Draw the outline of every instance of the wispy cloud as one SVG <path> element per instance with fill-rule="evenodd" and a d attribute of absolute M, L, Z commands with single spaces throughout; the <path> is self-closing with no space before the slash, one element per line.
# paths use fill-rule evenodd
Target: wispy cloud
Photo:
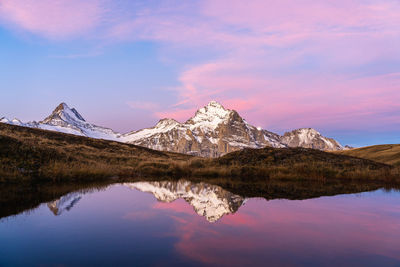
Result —
<path fill-rule="evenodd" d="M 76 0 L 42 0 L 38 1 L 32 0 L 0 0 L 0 15 L 2 19 L 18 27 L 39 35 L 52 39 L 64 39 L 85 33 L 97 27 L 101 23 L 106 11 L 104 0 L 88 0 L 84 1 Z"/>
<path fill-rule="evenodd" d="M 177 98 L 175 103 L 165 103 L 161 106 L 150 102 L 128 102 L 132 108 L 152 111 L 158 117 L 170 116 L 182 120 L 191 116 L 196 108 L 214 99 L 242 112 L 248 120 L 256 124 L 277 129 L 308 126 L 329 127 L 380 127 L 384 123 L 389 124 L 395 121 L 382 118 L 382 114 L 393 114 L 385 118 L 398 118 L 400 111 L 400 78 L 397 74 L 389 75 L 400 71 L 400 2 L 393 0 L 369 0 L 303 1 L 283 0 L 279 1 L 255 0 L 246 3 L 240 0 L 170 1 L 165 2 L 151 1 L 119 1 L 125 8 L 116 8 L 115 2 L 103 0 L 80 1 L 76 0 L 0 0 L 0 15 L 3 20 L 20 28 L 51 39 L 69 38 L 81 35 L 87 35 L 97 42 L 109 43 L 145 40 L 155 42 L 178 56 L 184 48 L 189 58 L 191 51 L 198 56 L 189 62 L 179 62 L 178 86 L 174 87 Z"/>

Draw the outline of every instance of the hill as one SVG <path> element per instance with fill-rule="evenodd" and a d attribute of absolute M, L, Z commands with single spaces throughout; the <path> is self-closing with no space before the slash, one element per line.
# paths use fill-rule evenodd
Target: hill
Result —
<path fill-rule="evenodd" d="M 150 165 L 152 170 L 160 168 L 166 173 L 173 174 L 168 167 L 173 168 L 175 164 L 187 161 L 191 156 L 181 154 L 157 151 L 130 144 L 91 138 L 69 134 L 0 123 L 0 181 L 21 180 L 51 180 L 55 181 L 77 179 L 97 179 L 113 177 L 128 177 L 144 175 Z"/>
<path fill-rule="evenodd" d="M 386 145 L 378 145 L 359 148 L 354 148 L 354 149 L 337 152 L 335 152 L 339 154 L 352 156 L 361 158 L 368 159 L 387 164 L 395 166 L 400 166 L 400 144 L 388 144 Z"/>
<path fill-rule="evenodd" d="M 335 179 L 389 181 L 398 180 L 398 169 L 385 164 L 349 156 L 324 152 L 319 150 L 302 148 L 281 148 L 245 149 L 231 153 L 219 158 L 203 158 L 170 152 L 164 152 L 153 150 L 135 145 L 68 134 L 0 123 L 0 181 L 30 181 L 34 180 L 67 181 L 82 181 L 106 179 L 118 179 L 148 177 L 171 177 L 176 178 L 199 177 L 203 179 L 209 179 L 217 177 L 228 177 L 231 181 L 244 179 L 248 181 L 261 182 L 267 179 L 318 180 Z"/>
<path fill-rule="evenodd" d="M 292 179 L 313 180 L 336 179 L 342 179 L 342 178 L 359 180 L 366 179 L 375 179 L 384 180 L 391 179 L 398 176 L 398 170 L 388 165 L 364 159 L 357 158 L 345 155 L 339 155 L 314 149 L 300 148 L 275 148 L 268 147 L 261 149 L 244 149 L 240 151 L 233 152 L 212 161 L 207 164 L 209 169 L 219 173 L 226 171 L 231 176 L 249 177 L 246 179 L 252 179 L 255 177 L 267 177 L 271 179 Z"/>

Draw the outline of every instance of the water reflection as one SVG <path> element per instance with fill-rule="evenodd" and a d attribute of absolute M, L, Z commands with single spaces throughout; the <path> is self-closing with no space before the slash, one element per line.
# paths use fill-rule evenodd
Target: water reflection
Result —
<path fill-rule="evenodd" d="M 169 203 L 179 199 L 183 199 L 192 206 L 197 214 L 206 218 L 207 221 L 211 222 L 215 222 L 225 215 L 235 213 L 244 202 L 244 198 L 228 191 L 219 186 L 202 183 L 193 183 L 189 181 L 182 180 L 178 181 L 172 181 L 125 183 L 123 185 L 136 190 L 153 194 L 157 200 L 165 203 Z"/>
<path fill-rule="evenodd" d="M 197 214 L 204 217 L 210 222 L 215 222 L 225 215 L 235 213 L 246 199 L 258 197 L 270 200 L 275 199 L 304 199 L 341 194 L 346 194 L 370 191 L 389 186 L 380 184 L 337 181 L 322 182 L 318 181 L 287 181 L 273 180 L 259 183 L 243 180 L 233 182 L 229 179 L 212 181 L 208 183 L 200 181 L 193 182 L 184 180 L 176 181 L 140 181 L 122 183 L 125 187 L 153 194 L 155 198 L 161 202 L 170 203 L 178 199 L 183 199 L 192 206 Z M 73 208 L 81 199 L 87 193 L 105 190 L 112 185 L 108 182 L 98 182 L 100 183 L 72 184 L 42 184 L 4 185 L 0 186 L 0 219 L 6 217 L 37 208 L 42 203 L 48 203 L 48 207 L 56 216 Z"/>
<path fill-rule="evenodd" d="M 79 202 L 79 201 L 82 197 L 82 193 L 70 193 L 58 199 L 47 203 L 48 208 L 53 212 L 53 214 L 57 216 L 62 214 L 64 211 L 68 211 L 73 208 L 75 204 Z"/>
<path fill-rule="evenodd" d="M 282 187 L 282 183 L 272 183 L 264 187 L 231 185 L 224 187 L 201 182 L 181 181 L 146 181 L 96 186 L 77 189 L 69 186 L 58 188 L 41 186 L 25 196 L 29 202 L 30 212 L 8 217 L 0 221 L 0 265 L 21 266 L 41 265 L 90 266 L 201 266 L 205 265 L 222 266 L 263 266 L 267 264 L 273 266 L 313 265 L 324 266 L 400 266 L 400 195 L 398 191 L 387 192 L 380 190 L 365 193 L 340 195 L 302 200 L 275 199 L 284 194 L 294 198 L 302 198 L 306 195 L 329 194 L 336 192 L 358 191 L 362 188 L 373 189 L 375 185 L 336 185 L 320 187 L 317 183 L 311 188 L 303 184 Z M 4 203 L 15 201 L 13 193 L 7 198 L 2 194 L 0 200 Z M 44 205 L 37 204 L 35 193 Z"/>
<path fill-rule="evenodd" d="M 245 198 L 223 189 L 222 187 L 205 183 L 195 183 L 184 180 L 177 181 L 158 181 L 146 182 L 126 183 L 120 184 L 134 190 L 138 190 L 142 192 L 151 193 L 159 201 L 165 203 L 171 203 L 178 199 L 182 199 L 192 206 L 195 212 L 199 215 L 204 217 L 209 222 L 216 222 L 225 215 L 229 214 L 233 214 L 245 203 Z M 53 214 L 57 216 L 62 214 L 64 211 L 68 211 L 74 207 L 82 198 L 85 194 L 85 192 L 80 191 L 76 192 L 70 193 L 46 204 Z"/>

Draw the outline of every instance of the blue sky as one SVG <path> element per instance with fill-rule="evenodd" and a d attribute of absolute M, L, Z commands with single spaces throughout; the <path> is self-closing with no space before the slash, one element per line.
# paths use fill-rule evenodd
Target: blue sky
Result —
<path fill-rule="evenodd" d="M 391 0 L 309 1 L 300 2 L 290 0 L 276 1 L 255 0 L 246 4 L 240 0 L 169 1 L 51 0 L 0 0 L 0 115 L 25 121 L 43 119 L 62 101 L 76 108 L 88 121 L 124 132 L 152 126 L 161 118 L 170 117 L 183 121 L 193 115 L 195 110 L 213 100 L 221 102 L 226 108 L 235 109 L 252 124 L 280 133 L 300 127 L 312 127 L 344 144 L 357 146 L 400 142 L 400 20 L 400 2 Z"/>

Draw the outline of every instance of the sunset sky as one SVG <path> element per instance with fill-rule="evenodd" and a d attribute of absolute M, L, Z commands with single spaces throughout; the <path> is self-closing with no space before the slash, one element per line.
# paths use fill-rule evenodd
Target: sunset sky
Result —
<path fill-rule="evenodd" d="M 386 143 L 400 143 L 400 0 L 278 0 L 214 0 L 192 1 L 166 0 L 162 1 L 98 0 L 0 0 L 0 117 L 18 118 L 24 121 L 44 119 L 60 102 L 65 102 L 79 111 L 87 121 L 123 132 L 153 126 L 160 118 L 169 117 L 184 121 L 193 115 L 195 110 L 213 100 L 217 100 L 227 108 L 236 110 L 251 124 L 280 133 L 302 127 L 314 127 L 324 135 L 335 138 L 343 144 L 358 146 Z"/>

